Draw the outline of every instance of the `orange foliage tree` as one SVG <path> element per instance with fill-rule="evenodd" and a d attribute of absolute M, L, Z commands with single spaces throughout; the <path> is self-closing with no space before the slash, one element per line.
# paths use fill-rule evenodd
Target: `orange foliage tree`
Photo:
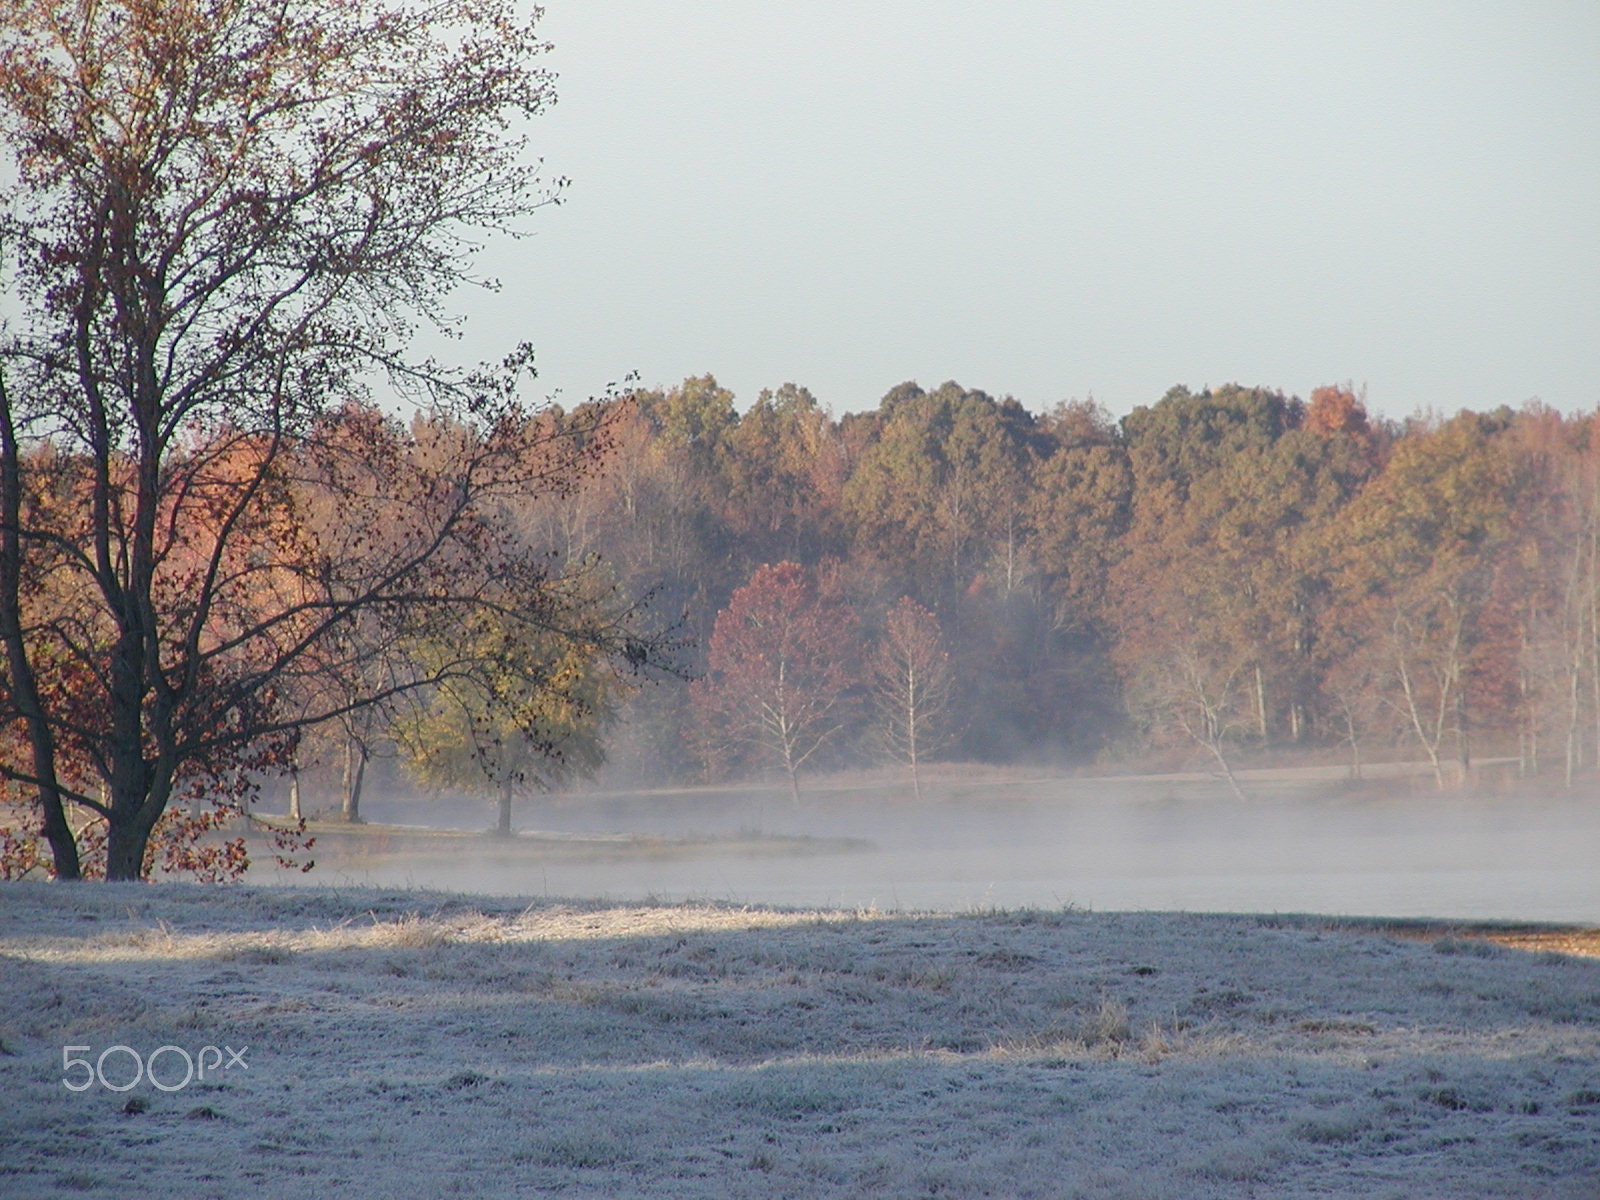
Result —
<path fill-rule="evenodd" d="M 709 672 L 694 684 L 701 721 L 720 749 L 753 750 L 783 771 L 793 803 L 799 804 L 798 772 L 820 749 L 844 729 L 852 715 L 851 704 L 854 617 L 848 608 L 821 592 L 808 571 L 792 561 L 758 567 L 746 584 L 735 590 L 727 607 L 718 613 L 709 646 Z"/>
<path fill-rule="evenodd" d="M 463 375 L 408 361 L 403 352 L 417 321 L 440 322 L 448 289 L 467 278 L 466 236 L 511 224 L 550 195 L 508 124 L 550 101 L 550 79 L 534 65 L 543 47 L 513 1 L 247 0 L 16 0 L 0 27 L 0 139 L 12 155 L 0 209 L 0 248 L 17 310 L 0 343 L 0 722 L 8 733 L 0 774 L 30 793 L 59 878 L 85 874 L 77 815 L 91 814 L 104 830 L 107 879 L 142 877 L 157 825 L 191 791 L 234 800 L 249 773 L 281 765 L 300 729 L 348 715 L 431 681 L 413 671 L 376 672 L 352 694 L 313 687 L 419 635 L 448 641 L 451 623 L 485 607 L 589 643 L 619 665 L 651 657 L 628 632 L 559 603 L 545 559 L 521 546 L 501 551 L 491 529 L 501 496 L 571 486 L 605 450 L 603 430 L 541 425 L 516 400 L 526 349 L 496 369 Z M 353 404 L 377 368 L 433 414 L 411 431 Z"/>

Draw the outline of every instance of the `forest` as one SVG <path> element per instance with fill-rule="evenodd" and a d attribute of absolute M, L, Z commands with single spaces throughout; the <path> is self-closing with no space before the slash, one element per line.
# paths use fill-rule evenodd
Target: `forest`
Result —
<path fill-rule="evenodd" d="M 540 783 L 611 760 L 614 776 L 648 784 L 777 773 L 795 787 L 802 769 L 945 760 L 1060 763 L 1196 755 L 1230 778 L 1234 761 L 1315 751 L 1351 763 L 1401 756 L 1428 760 L 1440 787 L 1462 781 L 1475 754 L 1517 755 L 1523 774 L 1553 773 L 1567 783 L 1594 765 L 1600 718 L 1596 496 L 1600 475 L 1591 417 L 1569 418 L 1538 406 L 1380 423 L 1348 388 L 1318 388 L 1307 402 L 1259 388 L 1178 389 L 1117 421 L 1091 403 L 1064 403 L 1042 414 L 958 385 L 894 387 L 875 410 L 835 418 L 801 386 L 764 392 L 744 410 L 709 376 L 603 401 L 612 445 L 582 486 L 525 506 L 514 533 L 573 563 L 598 558 L 630 600 L 677 620 L 679 681 L 606 692 L 561 730 L 566 748 Z M 476 770 L 507 779 L 505 766 L 477 757 L 412 756 L 410 770 L 421 782 L 469 787 Z"/>
<path fill-rule="evenodd" d="M 609 752 L 642 778 L 701 779 L 763 771 L 924 759 L 1076 762 L 1184 751 L 1228 775 L 1237 757 L 1295 753 L 1428 760 L 1440 787 L 1462 780 L 1476 754 L 1516 755 L 1523 771 L 1572 778 L 1594 765 L 1599 734 L 1597 456 L 1593 416 L 1567 417 L 1539 405 L 1377 422 L 1349 387 L 1319 387 L 1307 401 L 1257 387 L 1178 388 L 1118 421 L 1093 403 L 1065 402 L 1043 413 L 957 385 L 893 387 L 875 410 L 834 418 L 801 386 L 765 391 L 745 410 L 709 376 L 623 398 L 613 454 L 586 486 L 543 510 L 544 539 L 568 556 L 603 555 L 629 593 L 684 618 L 691 685 L 645 689 L 628 703 Z"/>
<path fill-rule="evenodd" d="M 293 817 L 318 809 L 358 820 L 365 769 L 376 758 L 416 789 L 498 793 L 504 832 L 513 799 L 595 773 L 636 785 L 783 778 L 798 804 L 807 771 L 898 765 L 920 789 L 919 766 L 932 761 L 1072 764 L 1143 761 L 1201 764 L 1231 782 L 1238 762 L 1427 760 L 1440 788 L 1465 782 L 1475 755 L 1516 756 L 1521 773 L 1570 783 L 1593 768 L 1600 743 L 1600 465 L 1592 416 L 1568 417 L 1540 406 L 1376 422 L 1350 388 L 1321 387 L 1306 401 L 1261 388 L 1176 389 L 1118 421 L 1091 402 L 1065 402 L 1044 413 L 955 384 L 895 386 L 875 410 L 835 417 L 804 388 L 786 384 L 743 407 L 709 375 L 670 389 L 635 389 L 488 433 L 435 416 L 404 424 L 370 403 L 348 403 L 276 460 L 249 529 L 234 529 L 209 635 L 237 646 L 205 664 L 213 671 L 281 639 L 295 597 L 359 592 L 380 576 L 429 581 L 478 605 L 445 621 L 380 601 L 257 697 L 254 740 L 211 751 L 186 786 L 235 798 L 282 777 Z M 176 531 L 159 571 L 169 601 L 198 578 L 208 503 L 260 469 L 252 443 L 224 431 L 187 451 L 195 474 L 166 517 Z M 70 513 L 84 472 L 46 440 L 26 456 L 35 514 Z M 195 807 L 167 840 L 192 870 Z M 479 479 L 470 510 L 451 481 L 465 471 Z M 423 566 L 418 531 L 451 543 Z M 71 609 L 50 587 L 45 571 L 34 603 Z M 50 687 L 77 688 L 68 654 Z"/>

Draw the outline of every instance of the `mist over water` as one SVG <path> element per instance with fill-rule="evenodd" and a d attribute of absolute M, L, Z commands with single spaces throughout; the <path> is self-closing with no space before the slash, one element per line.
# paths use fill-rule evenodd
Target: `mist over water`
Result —
<path fill-rule="evenodd" d="M 514 843 L 470 836 L 375 849 L 324 839 L 317 869 L 298 882 L 419 887 L 535 896 L 718 901 L 791 906 L 962 911 L 998 907 L 1235 911 L 1600 922 L 1600 798 L 1566 793 L 1491 799 L 1432 794 L 1401 784 L 1393 795 L 1348 795 L 1246 784 L 1245 802 L 1193 776 L 1162 779 L 978 782 L 933 786 L 919 803 L 906 788 L 862 785 L 813 790 L 797 810 L 780 789 L 751 791 L 696 789 L 634 794 L 549 797 L 519 805 Z M 476 830 L 490 825 L 489 806 L 377 795 L 365 807 L 371 822 Z M 535 833 L 567 839 L 553 846 L 533 839 Z"/>

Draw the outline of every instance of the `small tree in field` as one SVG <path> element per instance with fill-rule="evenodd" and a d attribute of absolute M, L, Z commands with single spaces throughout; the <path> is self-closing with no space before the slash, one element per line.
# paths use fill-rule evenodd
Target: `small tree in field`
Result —
<path fill-rule="evenodd" d="M 953 674 L 940 625 L 935 615 L 904 596 L 886 615 L 883 631 L 869 665 L 878 741 L 891 759 L 908 766 L 915 793 L 921 799 L 919 766 L 926 757 L 944 745 L 949 735 L 948 722 Z"/>
<path fill-rule="evenodd" d="M 791 562 L 759 566 L 746 584 L 734 592 L 727 607 L 717 615 L 709 646 L 709 673 L 694 684 L 696 702 L 708 737 L 722 746 L 750 748 L 784 771 L 794 805 L 799 803 L 798 773 L 808 760 L 849 722 L 849 692 L 853 685 L 854 617 L 847 607 L 822 596 L 804 568 Z"/>
<path fill-rule="evenodd" d="M 0 775 L 30 790 L 59 878 L 80 877 L 82 817 L 104 834 L 107 879 L 140 878 L 158 821 L 188 791 L 224 797 L 254 770 L 283 766 L 299 729 L 341 718 L 433 682 L 424 672 L 362 670 L 379 655 L 425 636 L 452 645 L 452 627 L 485 610 L 593 645 L 611 663 L 648 661 L 650 645 L 563 601 L 539 555 L 497 542 L 492 519 L 503 496 L 572 488 L 606 450 L 601 417 L 584 430 L 534 421 L 515 398 L 527 351 L 477 377 L 447 373 L 404 357 L 416 321 L 441 323 L 447 291 L 469 278 L 470 238 L 511 223 L 550 196 L 508 125 L 551 101 L 550 78 L 533 64 L 544 48 L 513 0 L 188 0 L 11 0 L 0 23 L 0 142 L 11 157 L 0 193 L 0 261 L 6 274 L 8 315 L 0 334 L 0 679 Z M 408 429 L 357 402 L 373 369 L 414 386 L 429 415 Z M 341 696 L 326 680 L 376 680 Z M 509 583 L 520 607 L 499 604 Z"/>
<path fill-rule="evenodd" d="M 427 787 L 479 790 L 488 784 L 497 794 L 496 834 L 511 836 L 513 799 L 550 789 L 571 778 L 589 776 L 606 762 L 604 734 L 629 690 L 606 666 L 597 646 L 564 637 L 543 637 L 521 625 L 484 613 L 467 633 L 475 642 L 471 652 L 483 667 L 457 677 L 441 671 L 434 686 L 412 695 L 389 726 L 399 742 L 407 773 Z M 583 591 L 594 587 L 586 562 L 559 584 Z M 459 649 L 421 645 L 417 653 L 426 662 Z"/>

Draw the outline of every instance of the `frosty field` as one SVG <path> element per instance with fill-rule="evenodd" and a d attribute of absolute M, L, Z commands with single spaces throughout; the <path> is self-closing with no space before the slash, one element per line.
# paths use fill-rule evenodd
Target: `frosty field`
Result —
<path fill-rule="evenodd" d="M 1596 939 L 1571 932 L 1340 922 L 1316 918 L 1024 910 L 952 915 L 563 902 L 397 891 L 22 884 L 0 889 L 0 1196 L 323 1197 L 481 1196 L 716 1197 L 1591 1197 L 1600 1196 L 1600 958 L 1584 956 Z M 189 1057 L 209 1045 L 244 1051 L 247 1063 L 177 1087 Z M 117 1092 L 62 1060 L 67 1045 L 118 1088 L 158 1049 L 157 1078 Z"/>

